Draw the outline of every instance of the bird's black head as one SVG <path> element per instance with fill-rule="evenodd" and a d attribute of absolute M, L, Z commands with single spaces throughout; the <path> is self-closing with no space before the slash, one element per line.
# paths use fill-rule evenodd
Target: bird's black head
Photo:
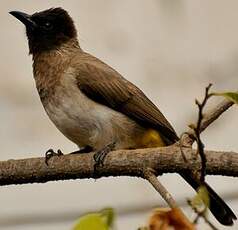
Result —
<path fill-rule="evenodd" d="M 60 8 L 53 8 L 40 12 L 34 13 L 33 15 L 29 15 L 25 13 L 17 11 L 12 11 L 9 13 L 22 22 L 26 27 L 26 33 L 28 38 L 29 44 L 30 53 L 36 53 L 48 50 L 57 49 L 61 44 L 66 42 L 71 39 L 77 38 L 77 33 L 72 19 L 69 15 L 64 9 Z"/>

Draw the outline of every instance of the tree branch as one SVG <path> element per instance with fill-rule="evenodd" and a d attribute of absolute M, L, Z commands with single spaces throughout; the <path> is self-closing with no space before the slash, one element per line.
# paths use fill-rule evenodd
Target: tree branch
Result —
<path fill-rule="evenodd" d="M 156 191 L 160 193 L 161 197 L 169 204 L 170 208 L 177 208 L 179 207 L 176 203 L 172 196 L 167 190 L 160 182 L 155 174 L 154 170 L 148 168 L 144 170 L 144 178 L 148 180 L 150 184 L 154 187 Z"/>
<path fill-rule="evenodd" d="M 221 114 L 222 114 L 231 107 L 231 106 L 235 104 L 231 101 L 226 99 L 224 100 L 212 109 L 208 111 L 208 112 L 204 114 L 204 118 L 201 125 L 201 131 L 203 131 L 212 123 L 217 119 L 219 118 Z"/>
<path fill-rule="evenodd" d="M 202 131 L 201 128 L 202 123 L 204 116 L 203 111 L 206 104 L 211 95 L 209 92 L 210 88 L 211 88 L 212 84 L 210 84 L 206 87 L 205 94 L 204 98 L 201 104 L 197 99 L 196 102 L 196 103 L 198 107 L 198 118 L 197 123 L 194 127 L 190 127 L 194 130 L 195 137 L 197 144 L 197 152 L 199 156 L 200 154 L 201 160 L 201 171 L 200 180 L 203 184 L 205 182 L 206 170 L 206 157 L 204 153 L 204 145 L 201 139 L 200 135 Z"/>
<path fill-rule="evenodd" d="M 225 99 L 213 108 L 211 109 L 206 113 L 204 115 L 203 119 L 201 123 L 200 130 L 202 132 L 212 123 L 216 120 L 226 111 L 234 104 L 232 101 Z M 184 133 L 183 138 L 183 143 L 186 145 L 192 145 L 192 144 L 195 140 L 194 135 L 194 131 L 190 129 L 190 130 Z"/>
<path fill-rule="evenodd" d="M 49 166 L 45 165 L 45 157 L 15 160 L 1 161 L 0 164 L 0 185 L 20 184 L 31 183 L 43 183 L 49 181 L 83 178 L 95 178 L 94 173 L 94 166 L 93 153 L 88 154 L 74 155 L 65 155 L 58 157 L 54 157 L 49 160 Z M 188 171 L 187 165 L 185 164 L 179 147 L 175 146 L 169 146 L 169 147 L 145 149 L 113 151 L 109 153 L 105 160 L 104 166 L 98 169 L 97 177 L 118 176 L 135 176 L 144 178 L 144 169 L 149 168 L 155 170 L 157 176 L 163 173 L 178 173 Z M 213 175 L 238 176 L 238 153 L 232 152 L 204 151 L 207 159 L 206 170 L 207 174 Z M 196 156 L 196 150 L 188 148 L 184 148 L 184 152 L 191 167 L 199 168 L 201 162 Z"/>
<path fill-rule="evenodd" d="M 183 212 L 181 208 L 177 205 L 176 201 L 174 200 L 172 196 L 168 191 L 161 183 L 158 179 L 153 169 L 148 168 L 144 170 L 144 177 L 155 189 L 167 203 L 170 207 L 171 208 L 173 213 L 177 213 L 176 214 L 175 218 L 180 222 L 186 225 L 187 226 L 183 226 L 183 229 L 194 229 L 192 224 Z M 178 219 L 178 215 L 181 219 L 179 221 Z"/>

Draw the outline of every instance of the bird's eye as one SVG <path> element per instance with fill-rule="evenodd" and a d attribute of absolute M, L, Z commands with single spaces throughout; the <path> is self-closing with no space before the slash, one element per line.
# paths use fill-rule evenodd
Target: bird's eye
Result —
<path fill-rule="evenodd" d="M 52 29 L 53 27 L 52 23 L 48 21 L 44 23 L 44 28 L 48 30 Z"/>

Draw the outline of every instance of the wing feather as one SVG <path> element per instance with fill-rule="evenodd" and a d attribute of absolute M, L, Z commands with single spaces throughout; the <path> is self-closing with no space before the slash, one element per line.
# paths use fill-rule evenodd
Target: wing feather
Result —
<path fill-rule="evenodd" d="M 91 99 L 109 107 L 124 114 L 140 123 L 141 125 L 152 128 L 158 130 L 168 145 L 177 141 L 178 138 L 174 130 L 170 124 L 167 120 L 159 110 L 147 97 L 142 91 L 130 82 L 123 78 L 120 74 L 110 67 L 97 59 L 97 62 L 93 61 L 89 61 L 81 64 L 77 72 L 78 74 L 77 81 L 79 89 Z"/>

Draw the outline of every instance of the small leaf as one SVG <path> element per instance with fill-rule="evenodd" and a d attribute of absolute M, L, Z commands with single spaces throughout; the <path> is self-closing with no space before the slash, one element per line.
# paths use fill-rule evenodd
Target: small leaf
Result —
<path fill-rule="evenodd" d="M 107 225 L 110 227 L 112 227 L 114 222 L 115 216 L 114 210 L 111 208 L 106 208 L 102 210 L 101 213 L 102 217 Z"/>
<path fill-rule="evenodd" d="M 207 210 L 207 209 L 210 205 L 209 193 L 208 192 L 206 187 L 204 186 L 200 186 L 197 191 L 197 193 L 193 199 L 192 198 L 191 203 L 192 207 L 194 207 L 198 209 L 202 209 Z"/>
<path fill-rule="evenodd" d="M 221 93 L 213 93 L 213 95 L 218 96 L 222 96 L 235 103 L 236 104 L 238 104 L 238 92 L 223 92 Z"/>
<path fill-rule="evenodd" d="M 73 230 L 108 230 L 112 229 L 113 222 L 114 218 L 114 214 L 113 209 L 109 208 L 107 209 L 105 209 L 99 212 L 94 213 L 90 213 L 82 216 L 77 220 Z"/>
<path fill-rule="evenodd" d="M 73 229 L 74 230 L 85 230 L 89 229 L 94 230 L 107 230 L 109 229 L 101 217 L 101 215 L 99 214 L 88 214 L 86 215 L 81 217 L 77 222 Z"/>

